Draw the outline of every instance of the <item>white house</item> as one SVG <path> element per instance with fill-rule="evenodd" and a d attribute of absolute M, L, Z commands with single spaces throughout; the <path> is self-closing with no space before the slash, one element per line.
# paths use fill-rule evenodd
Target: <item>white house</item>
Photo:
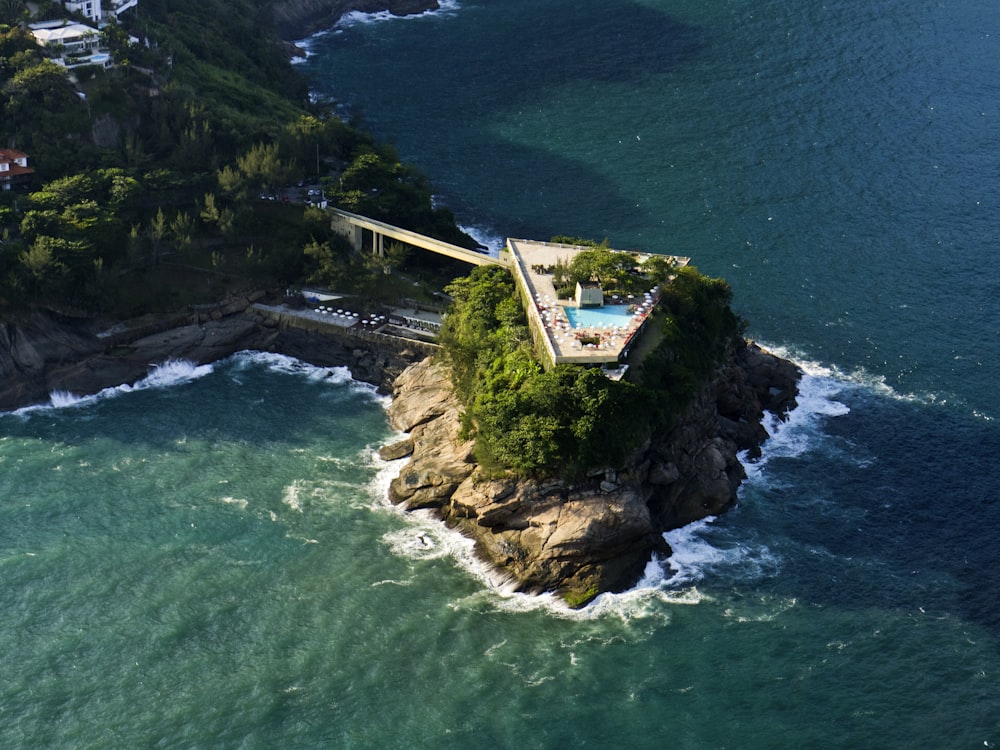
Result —
<path fill-rule="evenodd" d="M 63 5 L 68 11 L 81 14 L 86 18 L 96 24 L 100 23 L 103 17 L 103 13 L 101 0 L 64 0 Z"/>
<path fill-rule="evenodd" d="M 65 20 L 30 23 L 29 27 L 37 43 L 55 53 L 51 61 L 70 70 L 84 65 L 99 66 L 109 70 L 114 64 L 111 54 L 102 47 L 101 34 L 96 28 L 80 23 L 75 23 Z M 131 43 L 138 44 L 138 39 L 130 36 Z"/>
<path fill-rule="evenodd" d="M 79 23 L 59 22 L 59 25 L 39 24 L 31 26 L 32 33 L 39 44 L 45 47 L 52 47 L 61 46 L 66 54 L 76 55 L 98 50 L 100 43 L 100 34 L 97 29 Z"/>
<path fill-rule="evenodd" d="M 62 5 L 67 11 L 79 14 L 97 26 L 102 28 L 106 15 L 114 19 L 127 10 L 137 7 L 139 0 L 111 0 L 107 13 L 102 6 L 102 0 L 63 0 Z"/>

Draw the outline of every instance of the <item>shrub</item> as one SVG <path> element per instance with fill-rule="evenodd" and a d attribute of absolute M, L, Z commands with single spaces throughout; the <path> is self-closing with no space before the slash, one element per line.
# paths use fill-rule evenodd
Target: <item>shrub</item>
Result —
<path fill-rule="evenodd" d="M 638 382 L 608 380 L 598 369 L 562 364 L 545 372 L 534 355 L 520 302 L 509 273 L 497 266 L 478 268 L 446 289 L 455 300 L 445 320 L 440 339 L 452 369 L 458 396 L 465 408 L 464 427 L 468 436 L 476 438 L 476 459 L 488 472 L 509 471 L 522 476 L 583 476 L 589 469 L 620 466 L 649 435 L 654 426 L 667 424 L 686 406 L 724 352 L 729 338 L 736 333 L 737 321 L 728 306 L 731 293 L 724 281 L 706 278 L 693 269 L 678 275 L 678 284 L 667 293 L 668 317 L 664 324 L 662 338 L 643 363 Z"/>

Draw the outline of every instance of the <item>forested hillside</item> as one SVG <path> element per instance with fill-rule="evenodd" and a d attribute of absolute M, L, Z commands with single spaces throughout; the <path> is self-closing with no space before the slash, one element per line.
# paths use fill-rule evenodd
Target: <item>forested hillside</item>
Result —
<path fill-rule="evenodd" d="M 99 311 L 123 316 L 167 309 L 220 296 L 236 286 L 275 286 L 300 281 L 336 284 L 365 292 L 385 284 L 386 267 L 357 257 L 332 233 L 320 211 L 306 207 L 307 189 L 321 190 L 332 203 L 407 227 L 468 245 L 448 210 L 432 208 L 430 183 L 359 129 L 309 101 L 307 86 L 286 59 L 287 47 L 272 31 L 269 6 L 237 0 L 146 0 L 101 33 L 117 64 L 108 71 L 95 67 L 75 69 L 73 76 L 47 59 L 23 24 L 27 8 L 18 2 L 6 3 L 0 31 L 0 145 L 26 153 L 36 174 L 27 189 L 0 192 L 0 309 L 6 317 L 37 305 L 85 314 Z M 47 5 L 39 15 L 63 14 Z"/>

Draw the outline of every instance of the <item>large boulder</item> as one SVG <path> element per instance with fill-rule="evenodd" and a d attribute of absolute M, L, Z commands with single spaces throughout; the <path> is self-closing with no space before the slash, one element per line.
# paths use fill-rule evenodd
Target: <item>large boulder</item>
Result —
<path fill-rule="evenodd" d="M 396 429 L 410 433 L 412 458 L 390 484 L 390 499 L 397 503 L 406 503 L 408 508 L 442 507 L 475 467 L 472 442 L 461 438 L 460 407 L 452 389 L 447 370 L 428 358 L 407 368 L 394 382 L 393 399 L 388 410 L 390 421 Z"/>
<path fill-rule="evenodd" d="M 455 492 L 446 508 L 447 518 L 475 537 L 486 557 L 513 575 L 523 589 L 533 591 L 558 591 L 572 604 L 581 604 L 600 592 L 620 590 L 634 583 L 654 551 L 667 555 L 669 549 L 653 525 L 639 483 L 603 482 L 610 490 L 601 490 L 601 482 L 574 485 L 556 481 L 502 480 L 480 481 L 470 476 Z"/>
<path fill-rule="evenodd" d="M 50 373 L 54 369 L 84 360 L 103 351 L 104 346 L 84 322 L 36 313 L 16 321 L 0 324 L 0 410 L 7 410 L 46 399 L 53 390 L 63 389 Z"/>

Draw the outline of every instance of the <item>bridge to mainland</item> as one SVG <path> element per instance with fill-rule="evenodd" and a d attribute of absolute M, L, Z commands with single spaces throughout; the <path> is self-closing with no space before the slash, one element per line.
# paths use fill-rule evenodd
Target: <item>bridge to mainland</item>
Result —
<path fill-rule="evenodd" d="M 376 255 L 384 256 L 386 238 L 475 265 L 498 265 L 509 268 L 513 265 L 509 251 L 502 251 L 496 256 L 468 249 L 366 217 L 339 209 L 330 207 L 329 210 L 333 229 L 346 236 L 351 242 L 356 251 L 364 250 L 365 230 L 372 233 L 372 250 Z"/>
<path fill-rule="evenodd" d="M 330 207 L 332 229 L 348 237 L 357 252 L 365 249 L 365 230 L 372 233 L 372 252 L 384 256 L 386 238 L 475 265 L 497 265 L 509 269 L 512 273 L 523 302 L 535 348 L 547 368 L 563 363 L 610 367 L 622 364 L 627 358 L 630 349 L 646 326 L 648 311 L 629 320 L 627 325 L 612 331 L 573 331 L 558 323 L 562 306 L 557 299 L 551 276 L 542 270 L 560 260 L 568 262 L 575 254 L 587 249 L 579 246 L 524 240 L 507 239 L 506 248 L 493 255 L 464 248 L 366 217 Z M 690 259 L 671 257 L 672 262 L 678 267 L 687 264 Z M 598 344 L 584 344 L 582 340 L 596 340 Z"/>

